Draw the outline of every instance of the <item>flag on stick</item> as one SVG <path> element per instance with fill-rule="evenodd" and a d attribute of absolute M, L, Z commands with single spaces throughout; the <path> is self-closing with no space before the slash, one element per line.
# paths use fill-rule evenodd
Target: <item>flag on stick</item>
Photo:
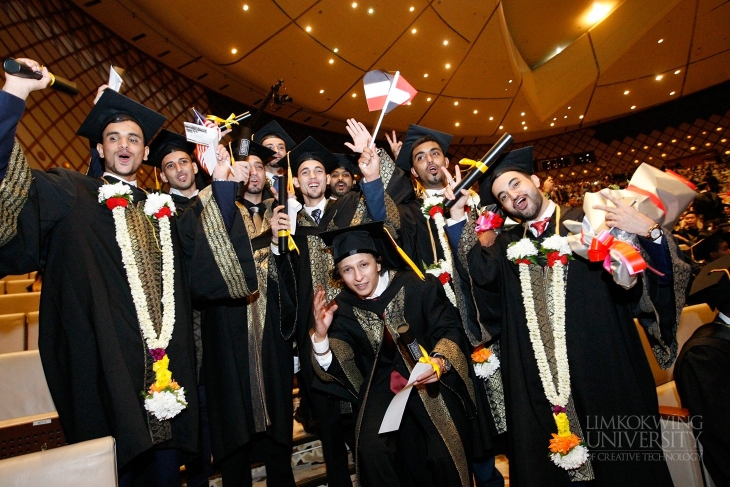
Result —
<path fill-rule="evenodd" d="M 388 113 L 397 106 L 404 104 L 413 99 L 417 92 L 405 79 L 400 76 L 400 72 L 391 73 L 379 70 L 367 72 L 363 80 L 365 93 L 369 111 L 381 110 L 380 116 L 371 137 L 371 147 L 374 147 L 374 142 L 383 119 L 384 115 Z"/>

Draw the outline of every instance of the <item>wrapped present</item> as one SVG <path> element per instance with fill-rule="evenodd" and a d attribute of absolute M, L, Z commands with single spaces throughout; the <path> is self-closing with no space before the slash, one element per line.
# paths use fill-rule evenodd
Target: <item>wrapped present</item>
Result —
<path fill-rule="evenodd" d="M 565 225 L 572 234 L 567 238 L 574 253 L 592 262 L 602 262 L 607 272 L 611 273 L 615 282 L 628 290 L 637 283 L 638 275 L 649 267 L 638 251 L 638 241 L 637 236 L 616 228 L 608 227 L 605 222 L 605 211 L 593 208 L 597 205 L 616 206 L 606 197 L 606 193 L 622 201 L 661 225 L 667 233 L 671 232 L 680 215 L 693 200 L 695 195 L 694 186 L 676 173 L 662 171 L 646 164 L 641 164 L 633 176 L 628 187 L 623 190 L 615 190 L 605 189 L 597 193 L 585 193 L 583 206 L 584 217 L 582 222 L 566 221 Z"/>

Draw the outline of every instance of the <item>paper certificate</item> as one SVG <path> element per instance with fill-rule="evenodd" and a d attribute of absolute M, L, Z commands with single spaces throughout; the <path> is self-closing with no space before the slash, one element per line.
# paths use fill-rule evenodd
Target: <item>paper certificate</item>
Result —
<path fill-rule="evenodd" d="M 429 363 L 418 362 L 413 368 L 407 383 L 405 387 L 395 395 L 387 409 L 380 427 L 379 434 L 395 431 L 399 428 L 412 387 L 417 378 L 432 369 L 432 365 Z"/>

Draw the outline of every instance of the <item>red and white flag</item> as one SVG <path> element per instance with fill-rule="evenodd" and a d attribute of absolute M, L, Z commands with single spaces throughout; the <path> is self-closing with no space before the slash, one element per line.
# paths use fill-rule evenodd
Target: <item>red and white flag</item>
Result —
<path fill-rule="evenodd" d="M 367 100 L 369 111 L 384 110 L 385 115 L 398 106 L 404 104 L 413 99 L 417 92 L 398 72 L 392 73 L 380 70 L 375 70 L 366 73 L 363 79 L 365 95 Z M 385 105 L 387 99 L 387 108 Z"/>

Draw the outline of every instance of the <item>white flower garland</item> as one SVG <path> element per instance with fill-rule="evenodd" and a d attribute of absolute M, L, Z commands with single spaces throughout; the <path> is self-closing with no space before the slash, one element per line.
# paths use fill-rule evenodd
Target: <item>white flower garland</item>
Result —
<path fill-rule="evenodd" d="M 482 379 L 485 380 L 489 379 L 498 370 L 500 366 L 500 362 L 496 355 L 492 354 L 487 362 L 480 363 L 474 364 L 474 369 L 477 376 Z"/>
<path fill-rule="evenodd" d="M 588 459 L 588 448 L 581 444 L 574 446 L 567 454 L 556 453 L 552 453 L 549 455 L 554 464 L 567 470 L 571 470 L 576 469 L 583 465 Z"/>

